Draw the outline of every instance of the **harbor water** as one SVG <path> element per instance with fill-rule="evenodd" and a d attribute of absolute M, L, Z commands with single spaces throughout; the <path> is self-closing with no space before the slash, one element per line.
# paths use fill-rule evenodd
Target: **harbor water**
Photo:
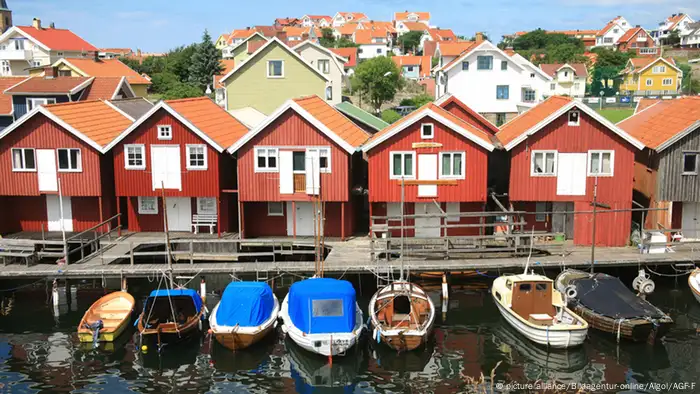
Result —
<path fill-rule="evenodd" d="M 74 333 L 83 313 L 105 292 L 100 281 L 75 281 L 55 309 L 51 300 L 51 286 L 42 282 L 18 290 L 0 292 L 0 393 L 171 393 L 175 392 L 308 393 L 316 392 L 373 393 L 546 392 L 578 392 L 681 392 L 700 392 L 700 305 L 692 296 L 685 278 L 655 277 L 656 290 L 648 299 L 672 316 L 676 324 L 666 337 L 654 344 L 617 343 L 614 336 L 591 331 L 583 347 L 566 351 L 551 351 L 532 344 L 512 329 L 501 317 L 488 292 L 490 278 L 479 276 L 452 282 L 445 314 L 439 314 L 429 346 L 416 351 L 398 354 L 366 337 L 361 346 L 345 356 L 330 360 L 306 352 L 284 338 L 280 332 L 251 348 L 234 353 L 220 346 L 204 334 L 184 342 L 165 346 L 160 355 L 155 349 L 139 350 L 138 334 L 132 326 L 116 342 L 93 349 L 91 344 L 80 344 Z M 358 301 L 364 310 L 376 286 L 373 276 L 351 278 L 358 291 Z M 129 290 L 137 300 L 137 308 L 156 283 L 143 279 L 130 281 Z M 438 306 L 442 303 L 439 282 L 425 286 Z M 224 287 L 228 278 L 208 279 L 208 291 L 214 293 Z M 211 310 L 217 301 L 215 294 L 208 294 L 207 304 Z M 3 281 L 1 291 L 18 284 Z M 282 299 L 287 289 L 278 288 L 275 293 Z M 633 274 L 621 278 L 630 286 Z"/>

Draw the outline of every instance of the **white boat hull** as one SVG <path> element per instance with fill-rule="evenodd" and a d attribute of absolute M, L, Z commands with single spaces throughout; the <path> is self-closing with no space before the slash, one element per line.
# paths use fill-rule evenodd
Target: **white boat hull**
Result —
<path fill-rule="evenodd" d="M 214 334 L 227 334 L 235 331 L 237 334 L 254 335 L 266 330 L 272 325 L 276 326 L 279 315 L 280 306 L 277 298 L 273 293 L 274 303 L 273 310 L 269 318 L 264 321 L 260 326 L 236 326 L 219 325 L 216 319 L 216 315 L 221 302 L 218 303 L 210 314 L 209 320 L 210 328 Z"/>
<path fill-rule="evenodd" d="M 551 330 L 548 326 L 536 327 L 525 324 L 519 319 L 509 310 L 502 306 L 500 302 L 494 298 L 494 302 L 498 307 L 500 313 L 508 323 L 520 333 L 535 343 L 553 348 L 567 348 L 581 345 L 586 340 L 588 328 L 564 330 Z"/>
<path fill-rule="evenodd" d="M 324 333 L 320 334 L 307 334 L 303 332 L 293 324 L 288 312 L 288 295 L 283 301 L 279 316 L 283 320 L 282 329 L 294 342 L 305 350 L 325 356 L 334 356 L 343 355 L 358 342 L 364 328 L 362 312 L 356 302 L 356 313 L 355 326 L 352 332 Z"/>
<path fill-rule="evenodd" d="M 696 300 L 696 301 L 700 302 L 700 283 L 698 283 L 698 279 L 700 278 L 700 269 L 696 269 L 689 275 L 688 282 L 690 288 L 692 293 Z"/>

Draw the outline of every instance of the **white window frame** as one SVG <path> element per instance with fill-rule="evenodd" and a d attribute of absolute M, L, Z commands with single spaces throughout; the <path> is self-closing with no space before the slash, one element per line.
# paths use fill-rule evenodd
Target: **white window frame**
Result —
<path fill-rule="evenodd" d="M 450 151 L 446 152 L 440 152 L 439 159 L 439 164 L 438 175 L 439 179 L 465 179 L 465 167 L 466 155 L 464 151 Z M 443 156 L 449 156 L 451 157 L 450 161 L 451 165 L 450 164 L 450 169 L 452 169 L 454 164 L 454 157 L 458 154 L 462 156 L 461 165 L 461 175 L 442 175 L 442 164 Z"/>
<path fill-rule="evenodd" d="M 330 72 L 330 60 L 328 59 L 319 59 L 317 62 L 317 67 L 320 72 L 324 74 L 329 74 Z"/>
<path fill-rule="evenodd" d="M 172 127 L 173 126 L 169 125 L 162 124 L 157 126 L 157 136 L 158 140 L 172 140 Z"/>
<path fill-rule="evenodd" d="M 146 163 L 145 144 L 124 144 L 124 151 L 125 169 L 130 170 L 144 170 L 146 167 Z M 129 165 L 129 155 L 128 148 L 138 148 L 141 152 L 141 157 L 142 165 Z"/>
<path fill-rule="evenodd" d="M 56 167 L 58 172 L 82 172 L 82 152 L 80 148 L 58 148 L 56 153 L 57 167 Z M 60 151 L 67 151 L 69 164 L 70 167 L 71 151 L 78 151 L 77 161 L 76 165 L 78 166 L 76 168 L 60 169 L 60 162 L 59 157 Z"/>
<path fill-rule="evenodd" d="M 159 211 L 158 206 L 158 199 L 157 197 L 149 196 L 140 196 L 138 197 L 137 198 L 138 208 L 138 212 L 139 214 L 150 215 L 154 215 L 158 214 Z M 144 199 L 154 200 L 154 209 L 143 209 L 143 204 Z"/>
<path fill-rule="evenodd" d="M 558 172 L 558 150 L 532 150 L 531 153 L 530 165 L 531 169 L 530 175 L 534 177 L 556 177 Z M 542 158 L 543 170 L 547 169 L 546 168 L 546 156 L 549 152 L 554 154 L 554 165 L 553 172 L 551 173 L 544 172 L 540 173 L 535 172 L 535 166 L 534 166 L 536 154 L 542 154 Z"/>
<path fill-rule="evenodd" d="M 614 176 L 614 166 L 615 150 L 588 150 L 587 167 L 587 175 L 590 177 L 610 177 Z M 610 153 L 610 173 L 595 173 L 591 172 L 592 156 L 594 154 L 599 154 L 599 169 L 603 170 L 602 169 L 602 153 Z"/>
<path fill-rule="evenodd" d="M 26 100 L 27 112 L 28 112 L 41 105 L 55 104 L 57 99 L 53 98 L 26 98 Z"/>
<path fill-rule="evenodd" d="M 7 76 L 12 75 L 11 70 L 11 66 L 9 61 L 7 60 L 1 60 L 0 63 L 0 72 L 3 76 Z"/>
<path fill-rule="evenodd" d="M 11 162 L 12 168 L 12 172 L 37 172 L 36 154 L 34 148 L 27 148 L 17 147 L 15 148 L 11 148 L 10 155 Z M 26 151 L 31 149 L 31 153 L 34 159 L 34 169 L 26 169 Z M 21 162 L 22 168 L 15 168 L 14 155 L 13 151 L 20 150 L 21 152 Z"/>
<path fill-rule="evenodd" d="M 468 61 L 462 61 L 462 71 L 469 71 L 470 62 Z M 465 67 L 466 64 L 466 69 Z"/>
<path fill-rule="evenodd" d="M 254 172 L 258 173 L 269 172 L 279 172 L 279 148 L 273 147 L 254 147 Z M 265 154 L 264 156 L 266 159 L 266 167 L 259 167 L 258 164 L 259 152 L 264 150 Z M 268 154 L 270 150 L 274 151 L 275 163 L 275 167 L 273 168 L 268 167 L 270 161 L 266 158 L 272 157 Z"/>
<path fill-rule="evenodd" d="M 554 91 L 555 89 L 556 91 L 556 83 L 551 83 L 550 86 L 550 90 Z"/>
<path fill-rule="evenodd" d="M 673 78 L 664 78 L 662 81 L 662 86 L 673 86 Z M 667 80 L 670 83 L 666 83 Z"/>
<path fill-rule="evenodd" d="M 389 151 L 389 172 L 390 170 L 389 177 L 391 179 L 416 179 L 416 155 L 415 151 Z M 405 161 L 404 157 L 409 155 L 412 156 L 412 175 L 408 176 L 402 175 L 393 175 L 394 164 L 393 157 L 396 153 L 402 155 L 401 164 L 402 168 L 401 169 L 403 174 L 404 163 Z"/>
<path fill-rule="evenodd" d="M 652 68 L 652 73 L 655 74 L 665 73 L 666 71 L 666 66 L 664 65 L 657 65 Z"/>
<path fill-rule="evenodd" d="M 282 202 L 272 202 L 272 201 L 267 203 L 267 216 L 284 216 L 284 203 Z M 274 211 L 270 209 L 273 206 L 279 206 L 280 209 L 279 212 Z"/>
<path fill-rule="evenodd" d="M 208 169 L 208 160 L 207 149 L 206 145 L 202 144 L 186 144 L 186 170 L 195 170 L 200 171 Z M 203 166 L 193 166 L 190 161 L 191 151 L 194 148 L 202 148 L 203 152 L 203 157 L 204 161 Z"/>
<path fill-rule="evenodd" d="M 197 197 L 197 214 L 202 215 L 217 215 L 217 211 L 218 213 L 216 198 L 214 197 Z M 206 206 L 202 206 L 202 202 L 206 201 L 209 202 L 213 201 L 213 211 Z"/>
<path fill-rule="evenodd" d="M 326 100 L 329 101 L 333 99 L 333 95 L 332 86 L 326 86 L 325 92 Z"/>
<path fill-rule="evenodd" d="M 645 86 L 652 86 L 653 84 L 653 80 L 651 78 L 647 78 L 645 82 Z"/>
<path fill-rule="evenodd" d="M 434 124 L 432 123 L 422 123 L 420 126 L 420 133 L 421 139 L 433 139 L 434 137 Z M 425 135 L 424 132 L 424 127 L 427 127 L 425 126 L 429 126 L 430 131 L 430 135 Z"/>
<path fill-rule="evenodd" d="M 576 110 L 572 110 L 567 113 L 567 124 L 570 126 L 580 126 L 581 115 L 580 111 Z M 576 122 L 571 121 L 571 116 L 574 112 L 575 113 L 577 114 L 577 118 Z"/>
<path fill-rule="evenodd" d="M 682 152 L 682 174 L 680 175 L 698 175 L 698 170 L 700 158 L 700 152 L 695 151 L 685 151 L 687 152 Z M 686 156 L 690 156 L 691 155 L 695 156 L 695 170 L 691 172 L 689 172 L 685 171 L 685 160 Z"/>
<path fill-rule="evenodd" d="M 280 59 L 272 59 L 267 61 L 266 66 L 267 66 L 266 71 L 267 78 L 275 79 L 284 78 L 285 73 L 284 60 Z M 281 64 L 281 75 L 271 75 L 270 72 L 270 63 L 273 62 L 280 62 Z"/>
<path fill-rule="evenodd" d="M 330 146 L 324 146 L 322 147 L 315 147 L 306 149 L 306 157 L 309 157 L 310 152 L 318 152 L 319 158 L 319 167 L 320 167 L 320 159 L 322 155 L 322 152 L 325 152 L 325 156 L 323 156 L 327 158 L 327 168 L 318 168 L 320 173 L 331 173 L 331 150 Z"/>

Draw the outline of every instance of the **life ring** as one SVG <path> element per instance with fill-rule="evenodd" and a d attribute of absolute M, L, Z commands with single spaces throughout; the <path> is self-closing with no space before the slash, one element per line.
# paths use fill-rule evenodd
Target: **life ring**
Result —
<path fill-rule="evenodd" d="M 567 298 L 571 299 L 575 299 L 577 296 L 578 295 L 576 287 L 574 285 L 570 285 L 566 287 L 565 292 Z"/>

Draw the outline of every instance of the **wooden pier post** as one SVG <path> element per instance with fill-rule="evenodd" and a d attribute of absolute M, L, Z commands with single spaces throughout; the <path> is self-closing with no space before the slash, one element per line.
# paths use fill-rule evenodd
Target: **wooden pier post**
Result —
<path fill-rule="evenodd" d="M 347 204 L 343 201 L 342 203 L 341 201 L 341 241 L 345 241 L 345 204 Z"/>

